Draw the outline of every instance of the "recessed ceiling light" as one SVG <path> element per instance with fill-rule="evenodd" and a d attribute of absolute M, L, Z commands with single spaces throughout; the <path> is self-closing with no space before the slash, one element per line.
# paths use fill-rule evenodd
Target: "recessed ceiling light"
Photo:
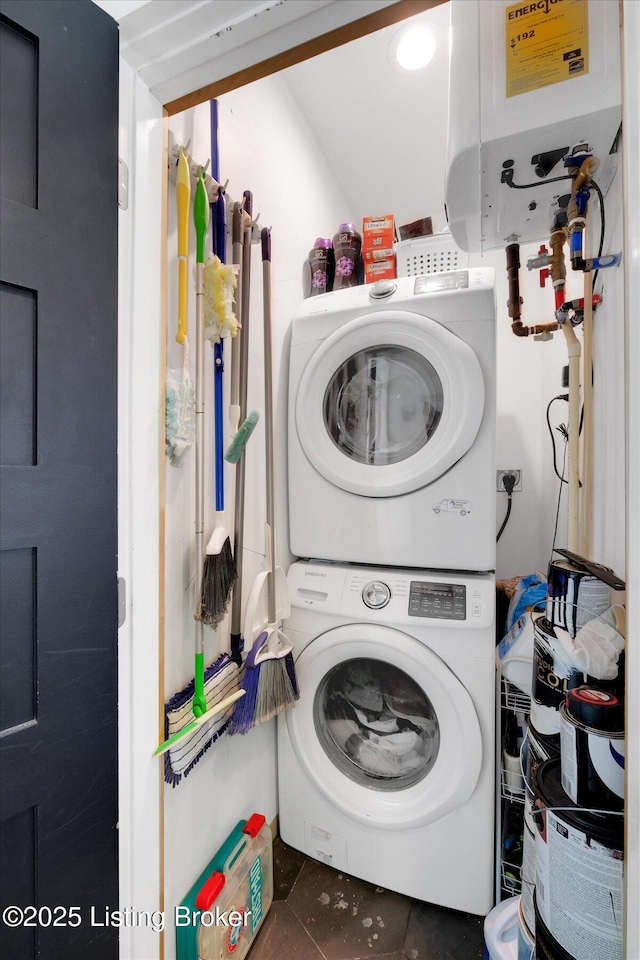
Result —
<path fill-rule="evenodd" d="M 436 46 L 435 39 L 430 29 L 425 24 L 412 24 L 406 26 L 394 36 L 390 48 L 391 61 L 406 71 L 414 71 L 422 69 L 430 62 L 435 53 Z"/>

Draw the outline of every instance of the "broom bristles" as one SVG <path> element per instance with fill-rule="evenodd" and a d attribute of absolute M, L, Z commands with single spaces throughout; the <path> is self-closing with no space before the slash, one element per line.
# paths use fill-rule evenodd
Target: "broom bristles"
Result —
<path fill-rule="evenodd" d="M 245 691 L 245 696 L 237 701 L 231 721 L 227 731 L 231 735 L 239 734 L 244 735 L 254 726 L 254 713 L 259 681 L 260 671 L 258 667 L 246 667 L 241 686 Z"/>
<path fill-rule="evenodd" d="M 229 538 L 227 537 L 219 554 L 205 556 L 199 603 L 196 610 L 195 618 L 210 626 L 215 627 L 224 619 L 228 607 L 232 589 L 237 580 L 238 575 Z"/>
<path fill-rule="evenodd" d="M 229 734 L 245 734 L 256 726 L 266 723 L 279 713 L 293 705 L 299 698 L 299 694 L 292 653 L 282 658 L 265 660 L 254 666 L 246 666 L 242 686 L 246 693 L 244 697 L 237 702 L 231 724 L 228 730 Z"/>

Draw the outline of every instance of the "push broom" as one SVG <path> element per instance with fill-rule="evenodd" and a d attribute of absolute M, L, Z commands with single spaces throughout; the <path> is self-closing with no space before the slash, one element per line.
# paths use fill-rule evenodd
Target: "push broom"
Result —
<path fill-rule="evenodd" d="M 271 237 L 269 228 L 263 228 L 261 235 L 263 272 L 264 346 L 266 498 L 268 588 L 267 597 L 268 623 L 253 645 L 245 662 L 245 673 L 242 685 L 247 695 L 236 705 L 228 733 L 233 734 L 244 734 L 254 727 L 266 722 L 283 710 L 293 705 L 299 697 L 291 644 L 279 629 L 277 617 L 275 525 L 274 442 L 272 334 L 271 313 Z"/>

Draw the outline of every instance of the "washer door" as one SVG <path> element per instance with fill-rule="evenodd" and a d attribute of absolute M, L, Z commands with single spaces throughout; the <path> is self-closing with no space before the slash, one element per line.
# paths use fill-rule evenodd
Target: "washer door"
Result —
<path fill-rule="evenodd" d="M 331 629 L 310 643 L 295 662 L 301 697 L 295 708 L 287 711 L 284 722 L 299 763 L 320 792 L 343 813 L 356 820 L 386 829 L 416 827 L 438 820 L 467 801 L 475 789 L 482 763 L 481 732 L 476 712 L 467 690 L 442 660 L 418 640 L 399 631 L 376 624 L 351 624 Z"/>
<path fill-rule="evenodd" d="M 404 310 L 366 315 L 350 322 L 331 335 L 314 354 L 302 377 L 296 401 L 296 426 L 302 448 L 315 469 L 329 481 L 347 492 L 369 497 L 403 496 L 432 482 L 449 470 L 472 446 L 482 421 L 485 397 L 484 383 L 479 361 L 470 346 L 436 321 Z"/>

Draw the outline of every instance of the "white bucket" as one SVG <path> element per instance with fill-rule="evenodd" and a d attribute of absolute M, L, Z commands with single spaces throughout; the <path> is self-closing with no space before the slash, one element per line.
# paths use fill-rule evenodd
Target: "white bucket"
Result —
<path fill-rule="evenodd" d="M 494 907 L 485 918 L 484 925 L 485 957 L 489 960 L 518 960 L 518 909 L 519 897 L 515 896 L 503 901 Z"/>

